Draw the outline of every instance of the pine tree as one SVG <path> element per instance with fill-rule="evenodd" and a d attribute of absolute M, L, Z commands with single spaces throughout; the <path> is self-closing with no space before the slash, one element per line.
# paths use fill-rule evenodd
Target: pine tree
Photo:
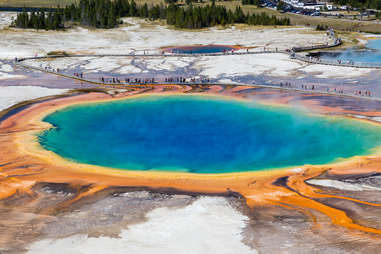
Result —
<path fill-rule="evenodd" d="M 130 6 L 129 12 L 129 16 L 133 17 L 137 16 L 137 6 L 134 0 L 132 0 Z"/>

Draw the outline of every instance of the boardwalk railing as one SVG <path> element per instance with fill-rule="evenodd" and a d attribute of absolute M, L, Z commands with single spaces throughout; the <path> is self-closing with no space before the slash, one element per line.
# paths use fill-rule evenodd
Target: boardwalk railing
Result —
<path fill-rule="evenodd" d="M 77 80 L 94 84 L 103 85 L 111 85 L 106 83 L 87 79 L 80 77 L 72 75 L 65 74 L 61 72 L 57 72 L 49 68 L 45 68 L 39 67 L 32 65 L 26 64 L 25 61 L 30 60 L 36 60 L 56 58 L 66 58 L 97 57 L 188 57 L 211 56 L 217 56 L 240 55 L 247 55 L 277 53 L 289 53 L 284 50 L 272 49 L 267 49 L 265 50 L 255 51 L 233 52 L 207 53 L 177 54 L 179 53 L 163 54 L 115 54 L 100 54 L 92 55 L 86 54 L 70 55 L 72 54 L 52 55 L 41 56 L 18 58 L 15 59 L 15 64 L 22 67 L 56 75 Z M 124 84 L 129 85 L 133 84 L 136 85 L 135 83 Z"/>
<path fill-rule="evenodd" d="M 280 85 L 268 84 L 249 84 L 237 83 L 231 84 L 227 83 L 209 82 L 204 80 L 200 80 L 181 82 L 165 82 L 161 81 L 149 82 L 128 82 L 130 83 L 123 82 L 111 83 L 94 80 L 83 78 L 76 76 L 59 72 L 52 70 L 25 64 L 23 61 L 29 59 L 42 59 L 47 57 L 35 57 L 31 58 L 26 58 L 17 60 L 16 64 L 23 67 L 56 75 L 92 84 L 99 85 L 106 87 L 121 88 L 142 88 L 158 86 L 188 85 L 192 86 L 199 85 L 206 85 L 210 86 L 215 85 L 230 85 L 249 86 L 267 88 L 296 91 L 301 92 L 321 94 L 340 96 L 347 97 L 358 98 L 381 101 L 381 98 L 370 96 L 363 96 L 353 93 L 354 91 L 345 91 L 340 92 L 332 91 L 332 89 L 328 91 L 321 88 L 317 87 L 313 89 L 300 88 L 299 86 L 295 86 L 289 87 Z M 306 57 L 304 57 L 305 62 L 310 60 Z M 73 57 L 77 57 L 80 55 L 75 55 Z M 64 57 L 62 56 L 54 56 L 57 57 Z M 322 61 L 318 63 L 323 64 Z M 86 55 L 81 55 L 82 57 Z M 296 57 L 301 57 L 297 55 Z"/>
<path fill-rule="evenodd" d="M 311 51 L 309 50 L 324 49 L 331 48 L 339 46 L 342 44 L 342 40 L 339 38 L 335 38 L 334 41 L 334 43 L 330 44 L 329 43 L 325 44 L 316 45 L 301 47 L 293 47 L 292 50 L 294 52 Z"/>
<path fill-rule="evenodd" d="M 101 54 L 91 55 L 87 54 L 73 55 L 69 54 L 40 56 L 15 59 L 15 64 L 27 68 L 57 75 L 64 77 L 95 84 L 102 85 L 113 85 L 113 84 L 91 80 L 77 76 L 63 73 L 50 68 L 44 68 L 26 64 L 25 60 L 33 60 L 57 58 L 104 57 L 189 57 L 212 56 L 246 55 L 279 53 L 288 54 L 290 58 L 295 59 L 309 63 L 326 65 L 361 68 L 381 68 L 381 63 L 361 63 L 355 62 L 335 61 L 309 57 L 302 55 L 296 53 L 298 52 L 335 47 L 342 44 L 342 40 L 336 37 L 333 30 L 329 30 L 327 34 L 334 41 L 330 45 L 329 43 L 304 47 L 294 47 L 290 50 L 282 50 L 266 48 L 259 49 L 258 47 L 254 52 L 249 50 L 243 51 L 220 52 L 216 53 L 193 53 L 189 54 L 181 53 L 152 53 L 144 51 L 144 53 L 137 54 L 133 53 L 127 54 Z M 114 85 L 142 85 L 146 83 L 139 84 L 135 83 L 118 83 Z M 185 82 L 180 84 L 193 84 L 204 83 L 200 81 L 201 82 Z M 155 83 L 157 86 L 159 83 Z M 164 85 L 166 83 L 160 83 Z"/>
<path fill-rule="evenodd" d="M 211 56 L 217 56 L 240 55 L 253 55 L 258 54 L 285 53 L 289 53 L 285 50 L 271 49 L 267 49 L 265 50 L 252 51 L 230 52 L 206 53 L 193 53 L 189 54 L 181 53 L 173 53 L 161 54 L 157 53 L 141 54 L 91 54 L 93 55 L 85 54 L 77 54 L 73 55 L 71 54 L 55 55 L 51 55 L 31 57 L 20 58 L 15 61 L 17 63 L 28 60 L 34 60 L 54 58 L 64 58 L 79 57 L 77 58 L 84 57 L 188 57 Z"/>
<path fill-rule="evenodd" d="M 362 68 L 368 68 L 381 69 L 381 63 L 356 62 L 352 61 L 338 60 L 334 60 L 322 59 L 314 57 L 305 56 L 303 55 L 297 54 L 297 52 L 307 51 L 319 49 L 331 48 L 339 46 L 342 44 L 342 40 L 333 36 L 332 38 L 334 38 L 334 43 L 332 44 L 319 45 L 306 47 L 294 47 L 290 53 L 290 58 L 295 59 L 305 62 L 315 64 L 316 64 L 345 67 Z"/>
<path fill-rule="evenodd" d="M 53 58 L 78 57 L 188 57 L 211 56 L 247 55 L 266 54 L 279 53 L 288 54 L 290 58 L 295 59 L 309 63 L 347 67 L 366 68 L 381 68 L 381 63 L 365 63 L 337 61 L 328 60 L 304 56 L 296 53 L 298 52 L 335 47 L 342 44 L 341 40 L 337 38 L 331 33 L 330 37 L 333 39 L 333 43 L 331 43 L 305 47 L 295 47 L 290 50 L 283 50 L 263 48 L 261 49 L 243 51 L 211 53 L 194 53 L 190 54 L 178 53 L 151 53 L 137 54 L 133 53 L 127 54 L 103 54 L 89 55 L 85 54 L 77 55 L 52 55 L 20 58 L 15 60 L 15 64 L 22 67 L 56 75 L 72 79 L 97 85 L 101 85 L 107 87 L 151 87 L 161 85 L 165 86 L 176 85 L 230 85 L 224 83 L 208 82 L 204 80 L 200 80 L 181 82 L 164 82 L 160 81 L 152 82 L 119 82 L 107 82 L 88 79 L 54 70 L 50 68 L 45 68 L 27 64 L 25 61 L 30 60 L 48 59 Z M 235 83 L 234 85 L 241 85 L 276 89 L 300 91 L 301 92 L 311 92 L 321 94 L 361 98 L 381 101 L 381 98 L 370 96 L 359 95 L 350 91 L 345 91 L 338 92 L 329 90 L 323 91 L 324 88 L 308 89 L 304 86 L 300 87 L 287 87 L 281 85 L 263 84 L 239 84 Z"/>
<path fill-rule="evenodd" d="M 28 68 L 46 72 L 53 72 L 42 68 L 36 67 L 22 63 L 21 62 L 28 60 L 71 57 L 188 57 L 211 56 L 245 55 L 267 54 L 278 53 L 288 54 L 291 59 L 295 59 L 309 63 L 344 67 L 365 68 L 381 68 L 381 63 L 364 63 L 360 62 L 338 61 L 308 57 L 303 55 L 297 54 L 297 52 L 307 51 L 319 49 L 323 49 L 336 47 L 342 44 L 342 40 L 336 37 L 334 31 L 331 29 L 326 32 L 329 38 L 333 39 L 333 43 L 329 43 L 302 47 L 294 47 L 289 50 L 268 49 L 264 48 L 253 51 L 248 50 L 246 51 L 219 52 L 215 53 L 193 53 L 189 54 L 181 53 L 151 53 L 137 54 L 133 53 L 127 54 L 100 54 L 90 55 L 86 54 L 76 55 L 67 54 L 59 55 L 53 55 L 30 57 L 16 59 L 15 64 Z M 81 80 L 80 78 L 73 76 L 72 78 Z M 64 76 L 64 74 L 59 73 L 58 75 Z"/>
<path fill-rule="evenodd" d="M 358 68 L 370 68 L 381 69 L 381 63 L 372 63 L 358 62 L 346 61 L 332 60 L 322 59 L 314 57 L 304 56 L 299 54 L 293 53 L 295 54 L 290 54 L 291 59 L 295 59 L 309 63 L 316 64 L 326 65 L 335 66 L 349 67 Z"/>
<path fill-rule="evenodd" d="M 295 86 L 289 87 L 280 85 L 268 84 L 255 84 L 233 83 L 235 84 L 212 82 L 208 82 L 201 80 L 190 81 L 182 82 L 147 82 L 139 83 L 135 82 L 127 83 L 122 82 L 120 83 L 105 83 L 88 79 L 61 73 L 43 69 L 42 68 L 26 65 L 20 62 L 17 63 L 17 64 L 26 68 L 34 69 L 40 71 L 53 74 L 64 77 L 74 79 L 80 81 L 111 88 L 148 88 L 156 86 L 162 86 L 185 85 L 193 86 L 204 85 L 210 86 L 215 85 L 228 85 L 245 86 L 249 86 L 274 89 L 296 91 L 306 93 L 322 94 L 326 95 L 330 95 L 355 98 L 372 100 L 381 101 L 381 98 L 370 96 L 357 95 L 352 91 L 340 92 L 332 91 L 332 89 L 328 91 L 321 89 L 317 87 L 313 89 L 300 88 L 299 86 Z"/>

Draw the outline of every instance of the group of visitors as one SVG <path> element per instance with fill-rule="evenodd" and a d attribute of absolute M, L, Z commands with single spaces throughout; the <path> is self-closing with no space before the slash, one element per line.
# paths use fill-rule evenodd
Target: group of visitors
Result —
<path fill-rule="evenodd" d="M 316 56 L 312 57 L 314 56 L 309 56 L 309 61 L 312 62 L 321 62 L 321 60 L 319 56 Z M 308 56 L 304 57 L 304 58 L 308 58 L 306 57 Z M 295 56 L 295 55 L 296 54 L 292 55 Z"/>
<path fill-rule="evenodd" d="M 368 90 L 356 90 L 355 93 L 355 95 L 360 96 L 364 96 L 371 97 L 371 92 Z"/>
<path fill-rule="evenodd" d="M 301 84 L 300 88 L 303 90 L 310 91 L 319 90 L 324 91 L 325 88 L 325 90 L 327 93 L 338 94 L 344 94 L 344 89 L 340 88 L 335 88 L 337 87 L 332 88 L 328 87 L 324 88 L 324 87 L 320 87 L 314 84 L 311 85 Z M 358 96 L 362 96 L 371 97 L 372 95 L 370 91 L 368 90 L 355 90 L 354 95 Z M 285 88 L 294 88 L 298 89 L 300 87 L 297 85 L 292 85 L 291 83 L 287 82 L 281 82 L 280 85 L 280 87 Z"/>
<path fill-rule="evenodd" d="M 327 88 L 321 87 L 320 91 L 321 90 L 324 91 L 324 88 L 327 93 L 340 94 L 344 94 L 344 89 L 333 87 L 335 88 L 325 87 Z M 318 90 L 319 88 L 319 86 L 314 84 L 312 85 L 308 85 L 302 84 L 301 87 L 304 90 Z"/>
<path fill-rule="evenodd" d="M 102 77 L 98 78 L 100 82 L 104 84 L 127 84 L 125 85 L 142 84 L 169 83 L 175 84 L 198 83 L 203 84 L 212 82 L 208 77 L 186 78 L 182 76 L 176 77 L 166 77 L 160 81 L 156 81 L 155 78 L 127 78 L 121 79 L 117 77 L 108 78 Z M 308 91 L 312 91 L 317 90 L 324 91 L 324 89 L 327 93 L 340 94 L 344 94 L 344 89 L 333 88 L 327 87 L 319 87 L 315 84 L 309 85 L 304 84 L 298 85 L 292 84 L 289 82 L 282 82 L 278 85 L 282 88 L 289 88 L 300 89 Z M 372 95 L 369 90 L 355 90 L 354 93 L 355 96 L 362 96 L 371 97 Z M 54 69 L 49 65 L 44 67 L 45 71 L 54 72 L 60 73 L 60 68 Z M 83 79 L 85 75 L 81 72 L 75 72 L 73 75 L 78 78 Z M 43 68 L 42 63 L 40 66 L 41 70 Z M 340 64 L 342 60 L 338 60 Z"/>
<path fill-rule="evenodd" d="M 291 88 L 300 89 L 308 91 L 312 91 L 319 90 L 324 91 L 324 88 L 325 87 L 319 87 L 318 85 L 314 84 L 310 85 L 302 84 L 300 86 L 298 85 L 293 85 L 289 82 L 281 82 L 279 86 L 283 88 Z M 332 88 L 327 87 L 325 90 L 327 93 L 344 94 L 344 89 Z M 362 93 L 364 94 L 364 90 Z M 369 93 L 370 95 L 370 92 Z"/>
<path fill-rule="evenodd" d="M 55 72 L 59 73 L 60 71 L 60 69 L 59 68 L 55 69 L 50 66 L 45 66 L 44 69 L 46 72 Z M 40 68 L 42 68 L 42 64 L 40 64 Z"/>
<path fill-rule="evenodd" d="M 191 78 L 190 81 L 192 83 L 209 83 L 211 82 L 209 78 L 207 77 L 203 77 L 199 78 Z"/>
<path fill-rule="evenodd" d="M 338 94 L 344 94 L 344 90 L 343 89 L 331 88 L 327 88 L 327 90 L 325 91 L 329 92 L 333 93 L 331 92 Z"/>
<path fill-rule="evenodd" d="M 75 77 L 83 79 L 84 76 L 83 73 L 79 73 L 75 72 L 74 75 Z"/>
<path fill-rule="evenodd" d="M 280 87 L 283 87 L 292 88 L 292 87 L 291 83 L 287 82 L 283 83 L 282 81 L 280 84 Z"/>
<path fill-rule="evenodd" d="M 179 77 L 166 77 L 163 79 L 159 81 L 154 78 L 126 78 L 122 79 L 117 77 L 107 78 L 103 77 L 99 77 L 99 81 L 104 84 L 144 84 L 165 83 L 183 84 L 190 83 L 210 83 L 210 79 L 208 77 L 194 78 L 186 78 L 181 76 Z M 76 73 L 74 74 L 77 78 L 78 76 L 76 75 L 80 75 L 81 79 L 83 76 L 82 72 L 81 74 Z"/>
<path fill-rule="evenodd" d="M 140 78 L 124 78 L 124 80 L 116 77 L 108 78 L 106 78 L 102 76 L 98 79 L 104 84 L 108 84 L 106 83 L 113 84 L 152 84 L 156 82 L 154 78 L 144 78 L 146 79 Z"/>
<path fill-rule="evenodd" d="M 203 84 L 210 83 L 210 79 L 207 77 L 195 78 L 175 77 L 167 77 L 159 81 L 154 78 L 128 78 L 122 79 L 114 77 L 110 78 L 106 78 L 102 76 L 102 77 L 99 78 L 99 81 L 104 84 L 127 84 L 125 85 L 134 84 L 144 84 L 165 83 L 179 84 L 194 83 L 199 83 Z M 77 75 L 79 74 L 75 74 L 75 76 Z"/>
<path fill-rule="evenodd" d="M 340 59 L 336 61 L 339 63 L 337 64 L 341 64 L 354 65 L 355 64 L 354 61 L 349 61 L 351 60 L 345 61 L 344 61 Z"/>
<path fill-rule="evenodd" d="M 312 85 L 310 86 L 302 84 L 301 87 L 302 89 L 307 90 L 315 90 L 315 85 Z"/>
<path fill-rule="evenodd" d="M 164 79 L 165 83 L 185 83 L 187 82 L 186 78 L 182 77 L 168 77 L 170 78 L 166 78 Z"/>

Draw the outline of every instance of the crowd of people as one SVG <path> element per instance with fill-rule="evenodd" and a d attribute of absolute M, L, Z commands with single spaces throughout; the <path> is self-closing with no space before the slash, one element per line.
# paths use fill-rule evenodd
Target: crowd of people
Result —
<path fill-rule="evenodd" d="M 79 73 L 75 72 L 74 75 L 75 77 L 83 79 L 84 76 L 83 73 Z"/>
<path fill-rule="evenodd" d="M 107 78 L 107 77 L 102 76 L 97 79 L 104 84 L 127 84 L 125 85 L 134 84 L 146 84 L 173 83 L 177 84 L 194 83 L 211 83 L 210 79 L 207 77 L 198 77 L 186 78 L 182 76 L 174 77 L 166 77 L 157 81 L 155 78 L 129 78 L 111 77 Z M 55 72 L 59 73 L 61 71 L 59 68 L 53 69 L 50 65 L 43 67 L 41 63 L 39 67 L 47 72 Z M 80 79 L 84 79 L 84 72 L 73 72 L 73 76 Z"/>
<path fill-rule="evenodd" d="M 207 84 L 212 81 L 207 77 L 195 77 L 187 78 L 182 76 L 172 77 L 167 77 L 157 80 L 154 78 L 126 78 L 114 77 L 106 78 L 103 76 L 99 78 L 100 82 L 104 84 L 116 84 L 133 85 L 156 84 L 186 84 L 190 83 L 201 84 Z M 332 88 L 324 86 L 319 86 L 314 84 L 310 85 L 304 84 L 299 85 L 288 82 L 280 82 L 279 87 L 284 88 L 299 89 L 309 91 L 313 91 L 318 90 L 324 92 L 335 94 L 344 94 L 344 89 Z M 371 91 L 367 90 L 355 90 L 354 93 L 355 96 L 360 96 L 371 97 L 372 95 Z M 50 65 L 43 68 L 40 64 L 40 68 L 50 72 L 55 72 L 59 73 L 61 71 L 59 68 L 53 69 Z M 84 76 L 83 72 L 74 72 L 73 76 L 84 80 Z M 350 90 L 348 94 L 351 94 Z"/>
<path fill-rule="evenodd" d="M 187 81 L 187 79 L 183 77 L 168 77 L 170 78 L 166 78 L 164 79 L 165 83 L 186 83 Z"/>
<path fill-rule="evenodd" d="M 292 87 L 291 83 L 287 82 L 283 83 L 282 81 L 280 84 L 280 87 L 283 87 L 292 88 Z"/>
<path fill-rule="evenodd" d="M 358 96 L 362 96 L 371 97 L 371 92 L 368 90 L 356 90 L 354 94 Z"/>
<path fill-rule="evenodd" d="M 354 65 L 355 64 L 354 61 L 346 60 L 348 61 L 345 61 L 340 59 L 336 61 L 339 63 L 337 64 L 341 64 Z"/>
<path fill-rule="evenodd" d="M 116 77 L 108 78 L 106 78 L 102 76 L 102 77 L 99 78 L 100 82 L 101 82 L 104 84 L 144 84 L 152 84 L 156 83 L 155 79 L 153 78 L 124 78 L 124 79 Z"/>
<path fill-rule="evenodd" d="M 288 88 L 299 89 L 309 91 L 318 91 L 335 94 L 343 94 L 344 96 L 344 89 L 341 88 L 321 86 L 315 84 L 309 85 L 303 84 L 299 85 L 295 84 L 291 84 L 290 82 L 282 82 L 278 85 L 282 88 Z M 354 93 L 355 96 L 362 96 L 371 97 L 372 95 L 371 91 L 367 90 L 355 90 Z M 347 94 L 352 94 L 349 90 Z"/>
<path fill-rule="evenodd" d="M 128 78 L 112 77 L 108 78 L 103 76 L 98 79 L 101 83 L 106 84 L 124 84 L 128 85 L 133 84 L 131 85 L 142 84 L 152 84 L 171 83 L 176 84 L 197 83 L 202 83 L 202 84 L 211 82 L 209 78 L 208 77 L 192 78 L 186 78 L 181 76 L 177 77 L 166 77 L 161 79 L 149 78 Z M 78 73 L 73 74 L 77 77 Z M 82 73 L 79 75 L 83 75 Z M 84 76 L 80 76 L 81 78 Z"/>
<path fill-rule="evenodd" d="M 45 66 L 43 69 L 47 72 L 55 72 L 59 73 L 60 71 L 60 69 L 59 68 L 55 69 L 53 68 L 49 65 L 50 66 Z M 42 64 L 40 64 L 40 68 L 42 69 Z"/>
<path fill-rule="evenodd" d="M 316 62 L 323 63 L 325 62 L 330 63 L 328 60 L 324 59 L 323 60 L 318 56 L 309 56 L 309 61 L 312 62 Z M 338 63 L 336 64 L 341 65 L 350 65 L 355 66 L 355 62 L 350 60 L 345 60 L 339 59 L 335 61 Z M 304 58 L 306 58 L 305 56 Z M 330 62 L 332 63 L 334 62 Z"/>
<path fill-rule="evenodd" d="M 327 92 L 331 92 L 339 94 L 344 94 L 344 89 L 331 88 L 327 88 Z"/>

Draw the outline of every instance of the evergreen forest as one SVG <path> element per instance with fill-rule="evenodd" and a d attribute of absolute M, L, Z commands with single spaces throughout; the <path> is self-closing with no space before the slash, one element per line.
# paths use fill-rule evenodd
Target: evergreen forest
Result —
<path fill-rule="evenodd" d="M 270 16 L 265 13 L 257 14 L 245 14 L 239 6 L 233 11 L 227 9 L 223 6 L 216 5 L 214 0 L 211 5 L 199 6 L 193 6 L 191 1 L 187 6 L 182 6 L 172 3 L 166 5 L 162 4 L 150 6 L 146 4 L 138 6 L 134 0 L 80 0 L 77 4 L 73 4 L 62 8 L 58 7 L 56 11 L 46 13 L 43 11 L 28 13 L 24 11 L 18 14 L 13 26 L 20 28 L 27 28 L 51 30 L 57 30 L 64 29 L 66 24 L 79 24 L 83 26 L 107 29 L 117 27 L 121 22 L 121 17 L 138 17 L 153 20 L 166 20 L 167 24 L 172 25 L 178 28 L 196 29 L 220 25 L 225 25 L 237 23 L 252 25 L 290 25 L 290 20 L 287 18 L 278 18 L 275 16 Z"/>

